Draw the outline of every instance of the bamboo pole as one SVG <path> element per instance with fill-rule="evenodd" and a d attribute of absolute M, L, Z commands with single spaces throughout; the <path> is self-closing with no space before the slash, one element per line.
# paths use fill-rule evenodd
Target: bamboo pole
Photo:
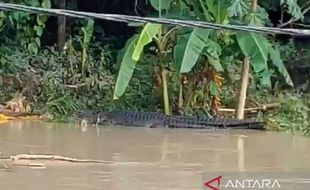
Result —
<path fill-rule="evenodd" d="M 236 113 L 236 118 L 239 119 L 243 119 L 244 117 L 244 110 L 246 98 L 247 89 L 249 76 L 249 69 L 250 65 L 249 60 L 248 58 L 244 58 L 242 66 L 242 74 L 241 78 L 240 87 L 238 95 L 238 105 Z"/>

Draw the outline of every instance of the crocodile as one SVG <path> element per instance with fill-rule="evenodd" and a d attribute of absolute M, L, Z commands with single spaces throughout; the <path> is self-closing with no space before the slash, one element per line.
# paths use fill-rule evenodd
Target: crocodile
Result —
<path fill-rule="evenodd" d="M 91 124 L 98 126 L 113 126 L 120 125 L 124 126 L 141 127 L 145 127 L 154 128 L 158 127 L 181 128 L 197 128 L 201 129 L 216 128 L 214 127 L 221 128 L 247 129 L 255 129 L 264 130 L 263 123 L 252 119 L 241 120 L 230 118 L 211 118 L 205 119 L 182 116 L 168 115 L 162 113 L 154 112 L 134 112 L 130 111 L 112 112 L 98 112 L 84 111 L 76 114 L 80 121 L 86 121 Z"/>

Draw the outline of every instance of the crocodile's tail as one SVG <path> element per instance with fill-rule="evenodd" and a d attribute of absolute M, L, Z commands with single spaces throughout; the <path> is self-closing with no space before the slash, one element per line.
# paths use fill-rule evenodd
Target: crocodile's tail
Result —
<path fill-rule="evenodd" d="M 224 122 L 225 127 L 229 128 L 233 128 L 238 129 L 236 128 L 245 129 L 243 128 L 252 129 L 265 130 L 264 125 L 264 123 L 256 120 L 254 119 L 245 119 L 241 120 L 232 118 L 226 118 Z"/>
<path fill-rule="evenodd" d="M 241 120 L 230 118 L 218 118 L 202 119 L 186 117 L 177 116 L 173 116 L 167 115 L 166 118 L 165 124 L 173 127 L 188 128 L 201 128 L 203 129 L 208 128 L 212 128 L 216 127 L 221 128 L 225 128 L 244 129 L 257 129 L 264 130 L 264 128 L 263 123 L 252 119 Z"/>

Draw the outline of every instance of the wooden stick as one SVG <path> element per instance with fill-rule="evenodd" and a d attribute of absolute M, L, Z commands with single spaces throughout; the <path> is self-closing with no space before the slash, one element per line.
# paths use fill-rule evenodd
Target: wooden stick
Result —
<path fill-rule="evenodd" d="M 55 155 L 41 155 L 23 154 L 17 154 L 19 155 L 11 156 L 10 159 L 14 161 L 19 160 L 39 160 L 37 159 L 46 160 L 52 160 L 65 161 L 69 162 L 86 163 L 100 163 L 107 164 L 111 162 L 101 160 L 97 160 L 83 159 L 79 159 L 67 157 Z"/>
<path fill-rule="evenodd" d="M 100 160 L 84 159 L 80 159 L 68 157 L 61 156 L 57 155 L 39 154 L 18 154 L 14 156 L 0 156 L 0 160 L 9 160 L 13 161 L 24 160 L 44 160 L 59 161 L 63 161 L 77 163 L 94 163 L 98 164 L 115 165 L 119 165 L 124 164 L 122 165 L 135 164 L 141 164 L 145 165 L 147 163 L 135 162 L 120 162 L 110 161 Z M 153 163 L 150 164 L 153 165 Z"/>
<path fill-rule="evenodd" d="M 256 111 L 261 110 L 265 110 L 273 108 L 277 108 L 281 106 L 280 105 L 279 103 L 272 103 L 270 104 L 266 104 L 258 106 L 260 107 L 250 108 L 244 109 L 245 112 Z M 230 108 L 219 108 L 218 111 L 223 112 L 236 112 L 236 109 Z"/>

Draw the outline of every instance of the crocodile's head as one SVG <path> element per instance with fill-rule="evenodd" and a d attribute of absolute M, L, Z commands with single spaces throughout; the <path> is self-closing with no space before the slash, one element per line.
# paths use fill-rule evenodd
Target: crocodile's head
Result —
<path fill-rule="evenodd" d="M 110 114 L 105 112 L 101 112 L 97 114 L 97 124 L 105 126 L 110 125 L 112 125 L 112 121 L 109 115 Z"/>
<path fill-rule="evenodd" d="M 82 111 L 80 111 L 73 114 L 73 119 L 74 117 L 79 124 L 80 124 L 84 122 L 87 122 L 89 124 L 96 124 L 97 120 L 97 114 L 95 112 L 86 110 L 86 111 L 84 110 Z"/>
<path fill-rule="evenodd" d="M 82 121 L 86 122 L 86 120 L 88 124 L 96 125 L 100 125 L 104 126 L 107 125 L 111 125 L 112 123 L 111 119 L 109 119 L 109 113 L 104 112 L 100 112 L 88 111 L 82 111 L 74 114 L 74 116 L 78 121 L 80 124 Z"/>

